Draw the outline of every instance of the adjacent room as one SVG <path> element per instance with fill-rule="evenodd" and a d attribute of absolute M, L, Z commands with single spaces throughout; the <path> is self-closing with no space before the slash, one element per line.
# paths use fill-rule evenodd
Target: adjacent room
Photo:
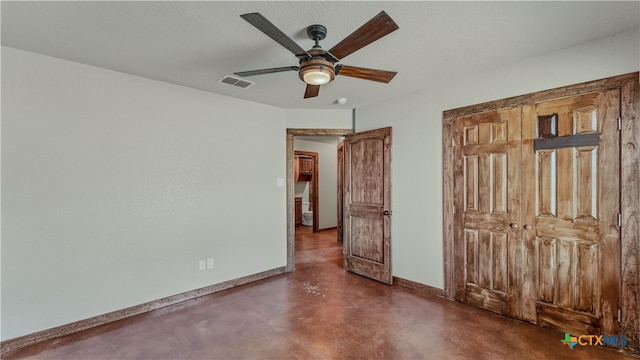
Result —
<path fill-rule="evenodd" d="M 640 353 L 640 90 L 640 3 L 636 1 L 340 1 L 1 1 L 1 239 L 0 336 L 2 358 L 167 358 L 215 359 L 468 358 L 481 351 L 479 358 L 623 358 Z M 440 346 L 463 333 L 469 342 L 456 348 Z M 506 339 L 504 347 L 486 345 L 496 335 Z"/>

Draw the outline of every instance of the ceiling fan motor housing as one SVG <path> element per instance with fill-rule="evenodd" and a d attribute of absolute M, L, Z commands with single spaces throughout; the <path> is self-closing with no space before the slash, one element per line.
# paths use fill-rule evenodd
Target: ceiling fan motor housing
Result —
<path fill-rule="evenodd" d="M 316 24 L 315 25 L 311 25 L 307 27 L 307 34 L 308 38 L 315 41 L 316 40 L 322 40 L 326 37 L 327 31 L 326 27 L 322 25 Z"/>

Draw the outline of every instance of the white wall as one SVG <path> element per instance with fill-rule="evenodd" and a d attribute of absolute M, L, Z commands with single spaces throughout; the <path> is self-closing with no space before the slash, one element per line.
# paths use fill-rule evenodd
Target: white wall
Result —
<path fill-rule="evenodd" d="M 491 71 L 471 76 L 463 76 L 438 84 L 431 84 L 426 90 L 362 108 L 356 109 L 356 130 L 361 131 L 388 126 L 393 126 L 392 163 L 392 272 L 396 276 L 439 288 L 444 288 L 442 237 L 443 216 L 442 211 L 442 111 L 479 103 L 637 71 L 640 69 L 640 32 L 636 30 L 614 36 L 586 43 Z"/>
<path fill-rule="evenodd" d="M 304 137 L 294 137 L 294 149 L 298 150 L 314 152 L 318 152 L 318 167 L 319 177 L 318 181 L 319 205 L 319 221 L 318 228 L 323 229 L 337 227 L 337 144 L 324 143 L 304 140 Z"/>
<path fill-rule="evenodd" d="M 286 265 L 286 188 L 276 186 L 276 178 L 286 178 L 286 121 L 285 110 L 3 47 L 2 52 L 2 282 L 2 341 L 11 338 Z M 198 259 L 215 257 L 215 269 L 198 271 Z"/>
<path fill-rule="evenodd" d="M 315 129 L 353 129 L 353 109 L 319 110 L 312 109 L 286 109 L 286 128 Z"/>

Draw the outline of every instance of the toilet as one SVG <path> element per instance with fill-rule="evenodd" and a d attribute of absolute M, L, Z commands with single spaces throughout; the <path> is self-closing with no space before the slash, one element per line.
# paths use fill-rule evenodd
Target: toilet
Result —
<path fill-rule="evenodd" d="M 302 210 L 303 208 L 302 215 L 302 225 L 308 226 L 312 226 L 313 224 L 313 212 L 309 208 L 310 203 L 308 202 L 302 202 Z"/>

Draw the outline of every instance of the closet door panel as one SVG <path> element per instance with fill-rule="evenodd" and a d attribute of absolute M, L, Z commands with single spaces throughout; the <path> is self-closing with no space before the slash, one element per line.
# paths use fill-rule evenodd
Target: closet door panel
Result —
<path fill-rule="evenodd" d="M 457 148 L 455 152 L 456 164 L 455 188 L 456 220 L 461 225 L 457 227 L 454 244 L 454 257 L 460 266 L 456 267 L 456 298 L 463 302 L 509 316 L 520 317 L 520 299 L 518 270 L 520 251 L 518 224 L 520 220 L 519 188 L 520 138 L 520 108 L 513 108 L 473 115 L 458 119 L 454 123 Z"/>
<path fill-rule="evenodd" d="M 619 89 L 550 101 L 524 107 L 522 134 L 523 172 L 531 175 L 523 177 L 523 269 L 523 318 L 544 326 L 575 334 L 617 334 L 620 274 L 620 240 L 617 218 L 619 210 L 619 136 L 617 126 L 619 112 Z"/>

